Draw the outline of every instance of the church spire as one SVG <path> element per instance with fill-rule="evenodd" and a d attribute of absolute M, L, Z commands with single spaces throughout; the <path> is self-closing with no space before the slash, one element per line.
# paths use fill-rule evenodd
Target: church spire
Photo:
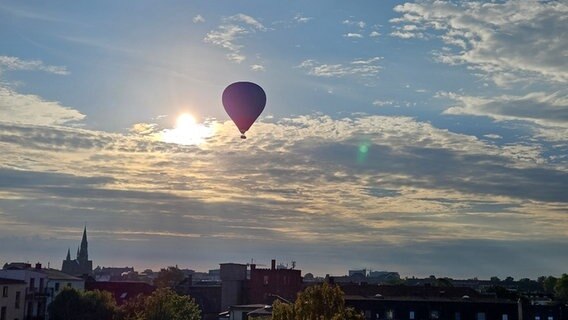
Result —
<path fill-rule="evenodd" d="M 88 247 L 87 234 L 86 227 L 85 225 L 79 252 L 78 257 L 77 259 L 80 261 L 88 261 Z"/>
<path fill-rule="evenodd" d="M 85 224 L 84 229 L 81 245 L 83 248 L 83 244 L 85 246 L 87 246 L 87 235 L 86 226 Z"/>
<path fill-rule="evenodd" d="M 92 274 L 92 262 L 88 256 L 88 245 L 86 225 L 85 226 L 83 232 L 81 244 L 77 248 L 77 258 L 72 260 L 71 259 L 70 248 L 68 249 L 67 256 L 62 265 L 62 272 L 77 276 L 90 275 Z"/>

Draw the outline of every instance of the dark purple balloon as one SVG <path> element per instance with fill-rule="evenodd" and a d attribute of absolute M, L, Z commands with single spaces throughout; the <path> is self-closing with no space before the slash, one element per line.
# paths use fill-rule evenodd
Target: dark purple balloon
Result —
<path fill-rule="evenodd" d="M 226 111 L 229 116 L 237 126 L 242 135 L 241 138 L 247 138 L 243 135 L 253 124 L 263 111 L 266 104 L 266 95 L 263 89 L 257 84 L 249 82 L 236 82 L 229 85 L 224 91 L 222 95 L 222 102 Z"/>

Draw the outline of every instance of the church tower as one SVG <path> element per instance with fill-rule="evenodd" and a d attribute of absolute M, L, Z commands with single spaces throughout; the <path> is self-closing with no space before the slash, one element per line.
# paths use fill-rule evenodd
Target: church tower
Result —
<path fill-rule="evenodd" d="M 85 225 L 81 243 L 77 251 L 77 256 L 75 260 L 71 260 L 70 249 L 68 249 L 67 255 L 65 260 L 63 260 L 62 267 L 62 272 L 75 276 L 92 275 L 92 261 L 88 257 L 88 250 L 87 231 Z"/>
<path fill-rule="evenodd" d="M 88 260 L 88 243 L 87 238 L 86 227 L 85 225 L 81 243 L 77 257 L 77 260 L 80 262 L 87 262 Z"/>

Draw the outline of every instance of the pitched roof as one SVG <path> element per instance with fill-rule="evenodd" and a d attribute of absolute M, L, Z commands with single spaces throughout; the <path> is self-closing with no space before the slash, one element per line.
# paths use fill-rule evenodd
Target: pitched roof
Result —
<path fill-rule="evenodd" d="M 49 279 L 58 280 L 78 281 L 82 281 L 84 279 L 77 277 L 73 276 L 58 270 L 54 269 L 42 269 L 38 271 L 40 271 L 48 276 Z"/>

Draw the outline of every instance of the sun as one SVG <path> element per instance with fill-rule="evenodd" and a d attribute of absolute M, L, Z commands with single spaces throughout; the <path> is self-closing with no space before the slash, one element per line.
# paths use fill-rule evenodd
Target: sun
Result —
<path fill-rule="evenodd" d="M 162 132 L 162 141 L 170 143 L 173 143 L 185 145 L 197 145 L 205 142 L 205 139 L 213 135 L 213 129 L 205 124 L 198 123 L 195 117 L 188 113 L 181 113 L 176 119 L 176 124 L 174 129 L 167 129 Z"/>
<path fill-rule="evenodd" d="M 188 113 L 184 113 L 180 115 L 179 115 L 176 120 L 176 129 L 181 130 L 191 130 L 195 127 L 196 123 L 196 121 L 195 117 Z"/>

